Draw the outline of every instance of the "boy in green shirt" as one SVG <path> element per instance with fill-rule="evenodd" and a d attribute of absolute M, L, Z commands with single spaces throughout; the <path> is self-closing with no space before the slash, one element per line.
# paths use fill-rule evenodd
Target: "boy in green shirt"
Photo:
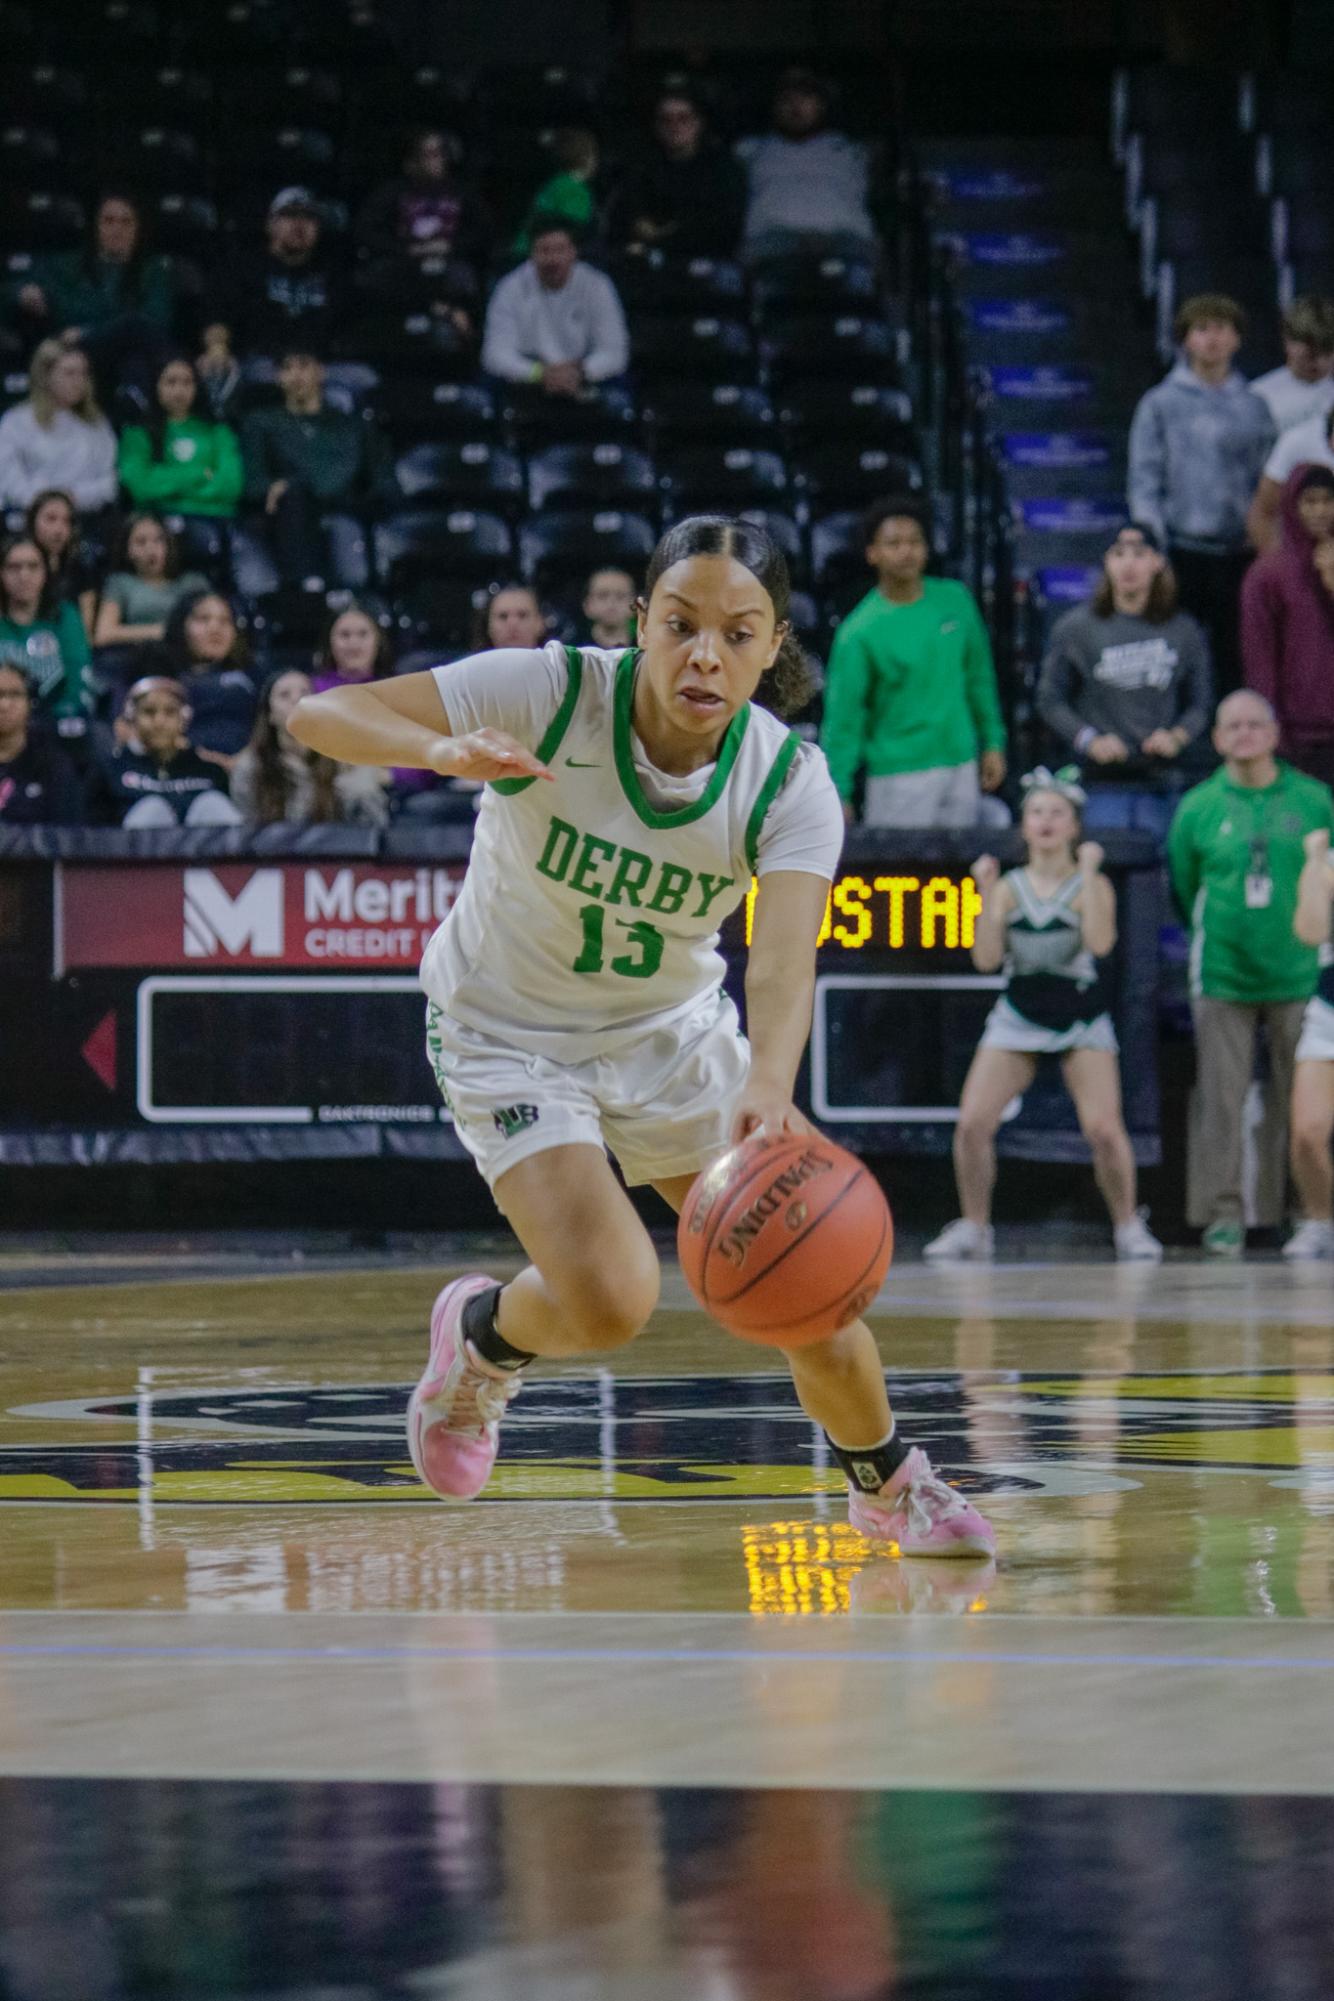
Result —
<path fill-rule="evenodd" d="M 828 668 L 821 742 L 849 819 L 858 767 L 866 766 L 865 823 L 910 828 L 974 826 L 981 816 L 981 794 L 997 792 L 1006 777 L 1005 737 L 989 641 L 976 604 L 963 584 L 925 576 L 929 547 L 924 510 L 916 499 L 898 496 L 876 504 L 866 520 L 866 556 L 878 583 L 837 630 Z"/>
<path fill-rule="evenodd" d="M 1267 1167 L 1283 1187 L 1287 1108 L 1291 1095 L 1294 1055 L 1307 1002 L 1316 988 L 1317 951 L 1297 939 L 1292 928 L 1307 833 L 1334 828 L 1334 798 L 1329 788 L 1277 759 L 1278 725 L 1268 701 L 1247 689 L 1229 696 L 1217 710 L 1213 742 L 1224 762 L 1218 771 L 1184 796 L 1168 834 L 1167 853 L 1174 894 L 1191 928 L 1190 974 L 1197 1043 L 1198 1127 L 1192 1152 L 1188 1207 L 1192 1221 L 1204 1224 L 1204 1247 L 1212 1256 L 1237 1257 L 1245 1246 L 1241 1187 L 1243 1108 L 1253 1073 L 1256 1032 L 1263 1022 L 1269 1045 L 1271 1111 L 1266 1138 Z"/>

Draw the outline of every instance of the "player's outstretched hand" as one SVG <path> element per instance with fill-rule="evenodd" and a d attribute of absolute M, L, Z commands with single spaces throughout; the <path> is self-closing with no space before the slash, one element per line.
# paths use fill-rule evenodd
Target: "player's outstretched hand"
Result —
<path fill-rule="evenodd" d="M 731 1136 L 733 1146 L 761 1132 L 774 1138 L 782 1133 L 801 1135 L 814 1131 L 810 1123 L 790 1100 L 780 1092 L 758 1087 L 745 1093 L 735 1116 Z"/>
<path fill-rule="evenodd" d="M 989 854 L 982 854 L 973 864 L 970 872 L 979 891 L 983 894 L 996 883 L 1000 874 L 1000 865 L 996 857 Z"/>
<path fill-rule="evenodd" d="M 503 731 L 486 728 L 460 736 L 439 738 L 430 766 L 441 775 L 480 781 L 490 781 L 521 777 L 553 778 L 553 772 L 532 753 Z"/>

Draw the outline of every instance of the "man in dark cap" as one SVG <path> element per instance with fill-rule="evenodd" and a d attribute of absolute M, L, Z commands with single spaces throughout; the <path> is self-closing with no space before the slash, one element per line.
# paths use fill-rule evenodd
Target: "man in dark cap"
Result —
<path fill-rule="evenodd" d="M 303 342 L 314 352 L 327 353 L 331 336 L 344 317 L 345 287 L 341 266 L 326 244 L 322 211 L 309 188 L 290 186 L 279 191 L 268 205 L 264 249 L 243 253 L 224 271 L 206 301 L 200 372 L 216 401 L 219 387 L 240 368 L 250 380 L 275 380 L 277 359 L 291 341 Z"/>

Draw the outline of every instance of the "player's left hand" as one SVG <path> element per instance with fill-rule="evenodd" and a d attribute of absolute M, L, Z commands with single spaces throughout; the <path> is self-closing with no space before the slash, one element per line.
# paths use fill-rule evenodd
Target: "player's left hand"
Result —
<path fill-rule="evenodd" d="M 802 1135 L 812 1132 L 811 1124 L 783 1092 L 760 1085 L 746 1090 L 733 1123 L 731 1141 L 733 1145 L 762 1132 L 767 1136 L 776 1137 L 783 1133 Z"/>

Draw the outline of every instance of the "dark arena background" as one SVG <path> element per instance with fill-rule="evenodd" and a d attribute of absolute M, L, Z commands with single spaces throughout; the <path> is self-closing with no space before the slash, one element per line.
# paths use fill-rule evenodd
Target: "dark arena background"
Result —
<path fill-rule="evenodd" d="M 1332 975 L 1294 935 L 1304 841 L 1334 822 L 1334 11 L 1325 0 L 569 0 L 0 1 L 0 1377 L 0 2001 L 1329 2001 L 1334 1989 L 1334 1228 L 1320 1182 L 1334 1041 L 1291 1063 L 1301 1008 Z M 486 1490 L 467 1506 L 437 1498 L 416 1474 L 403 1426 L 439 1286 L 479 1267 L 508 1282 L 525 1260 L 457 1134 L 425 1053 L 421 953 L 467 879 L 477 791 L 430 773 L 321 772 L 284 724 L 296 697 L 518 646 L 622 647 L 658 536 L 698 512 L 745 515 L 783 552 L 814 690 L 793 727 L 829 754 L 850 822 L 820 937 L 798 1109 L 868 1163 L 894 1211 L 897 1256 L 869 1316 L 902 1438 L 995 1527 L 996 1558 L 915 1557 L 853 1525 L 845 1473 L 777 1348 L 731 1338 L 691 1298 L 662 1201 L 633 1192 L 663 1262 L 662 1297 L 634 1344 L 526 1370 Z M 1161 1259 L 1115 1255 L 1089 1145 L 1051 1056 L 1000 1119 L 994 1247 L 923 1256 L 953 1217 L 960 1094 L 1006 972 L 975 963 L 987 854 L 1018 868 L 1027 772 L 1078 776 L 1118 926 L 1098 987 L 1116 1034 L 1124 1127 Z M 1232 840 L 1235 917 L 1274 920 L 1240 987 L 1216 987 L 1181 834 L 1209 786 L 1201 881 Z M 1219 1106 L 1217 1008 L 1265 1018 Z M 970 810 L 904 812 L 904 782 L 959 767 Z M 742 1009 L 755 884 L 720 932 L 728 988 Z M 1246 712 L 1270 749 L 1238 750 L 1225 718 Z"/>

